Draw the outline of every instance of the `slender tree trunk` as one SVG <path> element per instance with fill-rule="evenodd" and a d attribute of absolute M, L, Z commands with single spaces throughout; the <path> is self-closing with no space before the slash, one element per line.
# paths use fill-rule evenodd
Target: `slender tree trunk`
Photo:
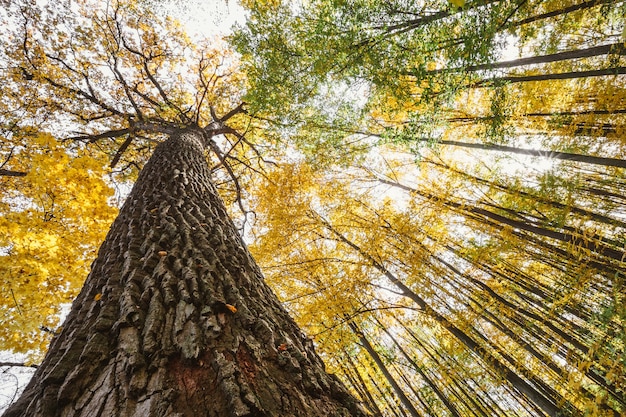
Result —
<path fill-rule="evenodd" d="M 345 365 L 346 368 L 351 371 L 358 381 L 358 383 L 363 391 L 369 405 L 375 416 L 380 417 L 383 415 L 374 398 L 370 392 L 366 383 L 360 373 L 358 368 L 348 353 L 344 351 L 342 359 L 346 358 L 345 359 L 349 366 Z"/>
<path fill-rule="evenodd" d="M 60 333 L 53 340 L 47 355 L 19 400 L 9 408 L 5 416 L 80 417 L 118 416 L 153 417 L 330 416 L 361 416 L 365 414 L 338 380 L 326 372 L 310 341 L 302 333 L 264 282 L 261 273 L 236 230 L 210 180 L 210 171 L 204 159 L 205 132 L 198 130 L 182 130 L 158 146 L 146 165 L 101 248 L 87 280 Z"/>
<path fill-rule="evenodd" d="M 441 391 L 437 385 L 424 371 L 421 366 L 416 363 L 411 355 L 409 355 L 399 342 L 395 338 L 392 333 L 387 330 L 378 319 L 375 319 L 378 325 L 391 340 L 405 359 L 407 361 L 426 383 L 448 410 L 453 417 L 461 417 L 459 411 L 452 401 L 450 401 L 446 395 Z"/>
<path fill-rule="evenodd" d="M 594 252 L 599 255 L 622 262 L 626 259 L 626 253 L 621 248 L 617 249 L 610 246 L 611 243 L 600 237 L 597 242 L 586 238 L 585 231 L 576 231 L 576 233 L 563 232 L 554 230 L 506 217 L 480 207 L 440 198 L 437 196 L 399 183 L 394 181 L 381 178 L 377 178 L 381 183 L 393 186 L 408 191 L 428 200 L 436 201 L 440 201 L 443 205 L 455 210 L 460 214 L 473 218 L 477 221 L 486 223 L 489 221 L 500 227 L 509 226 L 513 228 L 515 234 L 517 230 L 522 230 L 537 235 L 547 237 Z"/>
<path fill-rule="evenodd" d="M 535 65 L 597 56 L 606 55 L 612 53 L 619 55 L 626 53 L 626 48 L 620 43 L 615 43 L 587 48 L 560 52 L 552 54 L 528 57 L 505 61 L 471 65 L 465 67 L 451 68 L 443 68 L 428 71 L 424 74 L 429 75 L 452 72 L 469 71 L 490 70 L 494 69 L 511 68 L 528 65 Z"/>
<path fill-rule="evenodd" d="M 402 295 L 410 299 L 428 316 L 439 323 L 445 329 L 479 357 L 483 358 L 487 362 L 520 393 L 524 395 L 544 411 L 548 416 L 557 416 L 559 410 L 557 406 L 558 400 L 566 400 L 562 398 L 552 398 L 545 396 L 541 389 L 536 388 L 515 372 L 510 369 L 475 340 L 461 329 L 456 326 L 445 317 L 433 308 L 421 297 L 413 291 L 381 263 L 338 231 L 322 217 L 313 212 L 327 230 L 339 240 L 353 249 L 388 279 L 395 286 L 399 289 Z M 476 332 L 476 336 L 484 342 L 486 338 L 480 333 Z M 542 383 L 538 379 L 530 376 L 532 382 Z"/>
<path fill-rule="evenodd" d="M 383 39 L 391 38 L 437 22 L 438 21 L 444 19 L 461 12 L 460 10 L 452 12 L 449 10 L 441 10 L 429 15 L 423 15 L 417 18 L 408 20 L 393 25 L 377 26 L 371 28 L 382 31 L 381 34 Z M 468 6 L 465 11 L 478 8 L 500 1 L 498 0 L 483 0 Z M 372 38 L 368 38 L 353 46 L 355 47 L 370 46 L 376 43 Z"/>
<path fill-rule="evenodd" d="M 543 81 L 559 79 L 570 79 L 594 77 L 605 76 L 610 76 L 626 74 L 626 67 L 620 67 L 622 66 L 602 69 L 579 71 L 575 71 L 559 73 L 552 73 L 532 75 L 513 75 L 509 76 L 495 77 L 479 81 L 473 84 L 468 86 L 468 88 L 472 88 L 490 86 L 509 83 L 515 83 L 537 81 Z"/>
<path fill-rule="evenodd" d="M 626 168 L 626 160 L 622 159 L 602 157 L 564 152 L 553 151 L 549 150 L 543 150 L 527 149 L 509 146 L 493 144 L 475 143 L 445 140 L 436 142 L 443 145 L 485 150 L 505 152 L 517 154 L 573 161 L 598 165 Z"/>
<path fill-rule="evenodd" d="M 581 3 L 556 10 L 538 15 L 533 16 L 514 22 L 506 26 L 506 28 L 511 28 L 518 27 L 523 25 L 541 20 L 566 14 L 581 10 L 592 8 L 604 4 L 608 4 L 616 2 L 615 0 L 589 0 Z"/>
<path fill-rule="evenodd" d="M 484 179 L 454 168 L 447 164 L 430 160 L 424 160 L 428 163 L 448 170 L 471 180 L 475 182 L 486 186 L 495 188 L 508 194 L 514 196 L 520 196 L 532 201 L 535 206 L 537 203 L 544 204 L 567 213 L 571 212 L 588 218 L 595 221 L 621 227 L 626 228 L 626 222 L 606 216 L 600 213 L 593 212 L 583 208 L 571 205 L 564 204 L 546 197 L 528 192 L 521 189 L 517 189 L 501 183 Z"/>
<path fill-rule="evenodd" d="M 393 390 L 404 407 L 412 417 L 420 417 L 421 415 L 414 406 L 412 402 L 406 395 L 403 390 L 395 379 L 391 374 L 387 367 L 382 360 L 365 335 L 354 322 L 350 321 L 348 324 L 353 333 L 359 338 L 361 344 L 375 363 L 387 381 L 393 389 Z"/>

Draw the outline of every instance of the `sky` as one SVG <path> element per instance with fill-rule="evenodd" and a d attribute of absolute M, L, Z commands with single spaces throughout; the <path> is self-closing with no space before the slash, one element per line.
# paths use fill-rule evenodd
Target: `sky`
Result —
<path fill-rule="evenodd" d="M 229 34 L 233 24 L 245 22 L 245 13 L 243 9 L 236 0 L 169 0 L 164 2 L 163 12 L 168 15 L 177 19 L 182 22 L 187 29 L 188 34 L 192 36 L 197 35 L 204 37 L 219 36 L 224 36 Z"/>

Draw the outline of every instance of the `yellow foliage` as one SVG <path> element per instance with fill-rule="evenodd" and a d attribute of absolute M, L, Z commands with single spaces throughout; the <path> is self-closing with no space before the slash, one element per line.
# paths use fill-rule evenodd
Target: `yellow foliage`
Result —
<path fill-rule="evenodd" d="M 0 348 L 16 351 L 45 350 L 49 339 L 48 333 L 58 326 L 59 312 L 63 305 L 72 301 L 87 274 L 88 266 L 105 235 L 117 211 L 109 202 L 114 190 L 103 180 L 105 160 L 93 156 L 83 148 L 69 151 L 62 146 L 50 135 L 42 134 L 21 139 L 23 147 L 13 158 L 20 162 L 19 167 L 29 173 L 23 178 L 0 177 L 0 273 L 1 306 L 3 313 L 0 317 Z"/>

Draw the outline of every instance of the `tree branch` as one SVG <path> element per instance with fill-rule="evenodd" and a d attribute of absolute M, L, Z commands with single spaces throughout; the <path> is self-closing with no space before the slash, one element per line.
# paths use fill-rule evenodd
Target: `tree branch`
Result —
<path fill-rule="evenodd" d="M 27 175 L 27 172 L 17 171 L 2 169 L 0 169 L 0 176 L 1 176 L 22 177 Z"/>
<path fill-rule="evenodd" d="M 125 128 L 123 129 L 111 130 L 98 134 L 89 134 L 85 133 L 81 135 L 67 138 L 69 140 L 89 140 L 90 144 L 100 139 L 109 138 L 113 138 L 122 136 L 128 134 L 132 132 L 132 128 Z M 80 132 L 73 132 L 76 133 L 82 133 Z"/>
<path fill-rule="evenodd" d="M 218 121 L 222 123 L 224 123 L 237 114 L 242 113 L 247 114 L 247 111 L 243 108 L 246 104 L 245 102 L 241 102 L 239 105 L 230 111 L 225 115 L 217 120 Z"/>
<path fill-rule="evenodd" d="M 39 365 L 36 364 L 32 364 L 28 365 L 22 362 L 0 362 L 0 367 L 23 367 L 38 368 Z"/>
<path fill-rule="evenodd" d="M 134 138 L 134 135 L 129 135 L 128 137 L 120 147 L 113 158 L 110 164 L 110 168 L 115 168 L 120 159 L 124 152 L 125 152 L 132 142 Z"/>

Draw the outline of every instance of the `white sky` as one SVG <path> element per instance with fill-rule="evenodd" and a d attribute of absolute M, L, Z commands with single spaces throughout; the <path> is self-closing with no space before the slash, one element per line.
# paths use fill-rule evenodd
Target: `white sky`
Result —
<path fill-rule="evenodd" d="M 165 2 L 163 9 L 165 14 L 175 18 L 180 21 L 186 26 L 188 34 L 193 37 L 198 35 L 202 37 L 224 36 L 229 34 L 234 23 L 243 23 L 245 20 L 245 13 L 243 9 L 236 0 L 170 0 Z"/>

